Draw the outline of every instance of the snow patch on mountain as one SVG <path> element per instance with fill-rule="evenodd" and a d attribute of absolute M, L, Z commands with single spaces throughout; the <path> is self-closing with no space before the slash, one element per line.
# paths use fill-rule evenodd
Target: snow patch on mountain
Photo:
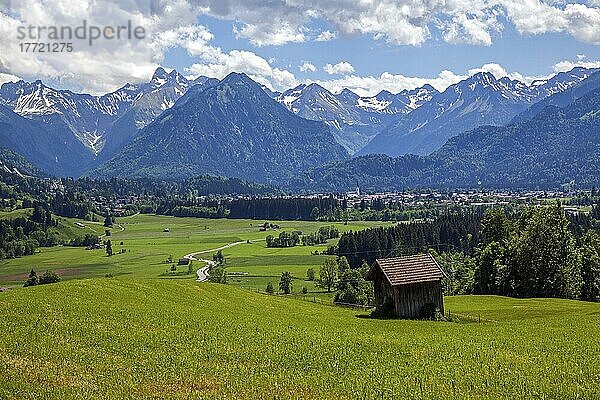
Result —
<path fill-rule="evenodd" d="M 204 82 L 209 78 L 201 77 L 191 82 L 174 70 L 170 72 L 158 67 L 149 82 L 138 84 L 127 83 L 116 91 L 99 96 L 75 93 L 67 90 L 58 90 L 45 86 L 41 81 L 29 82 L 22 81 L 4 83 L 0 89 L 0 104 L 4 104 L 23 117 L 49 122 L 54 115 L 59 116 L 71 130 L 74 136 L 97 155 L 102 151 L 105 141 L 105 136 L 117 120 L 133 107 L 137 107 L 142 110 L 136 123 L 138 128 L 144 127 L 160 114 L 174 105 L 176 101 L 186 93 L 190 86 Z"/>

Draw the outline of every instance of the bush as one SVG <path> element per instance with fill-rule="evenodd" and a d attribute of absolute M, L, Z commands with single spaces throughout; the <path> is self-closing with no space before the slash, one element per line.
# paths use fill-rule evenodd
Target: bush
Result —
<path fill-rule="evenodd" d="M 266 293 L 271 294 L 275 293 L 274 292 L 274 288 L 272 282 L 268 282 L 267 286 L 266 287 Z"/>
<path fill-rule="evenodd" d="M 56 272 L 52 271 L 46 271 L 39 280 L 40 285 L 60 282 L 61 278 L 60 277 Z"/>
<path fill-rule="evenodd" d="M 35 286 L 39 284 L 39 279 L 37 276 L 36 272 L 32 269 L 30 272 L 28 279 L 24 284 L 23 287 Z"/>

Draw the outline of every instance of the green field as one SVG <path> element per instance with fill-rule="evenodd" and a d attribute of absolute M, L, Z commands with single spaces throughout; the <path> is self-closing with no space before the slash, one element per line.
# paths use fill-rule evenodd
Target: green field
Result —
<path fill-rule="evenodd" d="M 332 306 L 331 295 L 304 279 L 308 267 L 318 268 L 327 256 L 310 254 L 315 250 L 323 251 L 328 245 L 279 249 L 266 247 L 264 238 L 278 231 L 258 232 L 260 221 L 181 218 L 147 215 L 119 218 L 110 236 L 115 252 L 125 248 L 125 253 L 107 257 L 104 251 L 65 247 L 43 248 L 35 255 L 0 262 L 0 285 L 15 288 L 0 294 L 0 399 L 121 399 L 283 398 L 446 399 L 483 398 L 600 399 L 600 304 L 554 299 L 513 299 L 490 296 L 445 297 L 445 308 L 458 317 L 452 322 L 433 322 L 371 319 L 368 312 Z M 195 282 L 195 273 L 186 274 L 187 267 L 180 267 L 176 276 L 165 274 L 167 257 L 214 249 L 238 241 L 244 242 L 224 250 L 230 285 Z M 58 229 L 65 238 L 86 233 L 103 234 L 103 224 L 62 218 Z M 30 269 L 58 271 L 64 281 L 58 284 L 20 288 Z M 261 293 L 270 281 L 276 288 L 282 271 L 291 271 L 295 277 L 292 296 L 271 296 Z M 281 230 L 317 231 L 323 222 L 280 222 Z M 361 229 L 382 223 L 336 224 L 340 230 Z M 298 294 L 305 285 L 310 293 L 305 296 Z M 320 299 L 324 305 L 302 300 Z M 211 258 L 212 250 L 200 257 Z"/>
<path fill-rule="evenodd" d="M 251 240 L 251 244 L 243 244 L 224 250 L 228 272 L 241 273 L 245 275 L 232 275 L 231 284 L 244 287 L 264 290 L 270 280 L 276 287 L 282 271 L 291 271 L 296 279 L 293 286 L 294 292 L 300 292 L 305 285 L 312 291 L 316 290 L 312 282 L 304 282 L 307 268 L 312 267 L 317 270 L 326 256 L 312 256 L 310 252 L 326 250 L 327 245 L 315 246 L 300 246 L 282 249 L 267 248 L 264 240 L 267 235 L 278 235 L 281 230 L 301 230 L 306 233 L 312 232 L 329 223 L 296 221 L 276 222 L 281 226 L 279 231 L 259 232 L 258 225 L 264 221 L 243 220 L 183 218 L 149 215 L 137 215 L 118 219 L 110 237 L 115 254 L 124 248 L 127 252 L 107 257 L 103 250 L 89 250 L 66 247 L 40 248 L 39 253 L 18 259 L 0 261 L 0 286 L 14 287 L 21 286 L 32 267 L 39 272 L 48 269 L 57 271 L 63 279 L 103 277 L 107 274 L 140 278 L 173 278 L 164 274 L 171 266 L 163 262 L 172 254 L 174 261 L 186 254 L 198 251 L 214 249 L 230 243 Z M 102 234 L 105 228 L 98 222 L 61 218 L 60 229 L 64 236 L 71 237 L 88 233 Z M 347 225 L 336 223 L 340 231 L 363 229 L 369 226 L 379 226 L 383 223 L 352 222 Z M 195 279 L 195 275 L 186 275 L 187 267 L 180 267 L 178 278 Z M 212 253 L 207 253 L 203 258 L 211 258 Z M 86 227 L 78 227 L 74 223 L 81 223 Z M 164 228 L 170 228 L 168 233 L 163 232 Z M 195 263 L 198 268 L 203 264 Z"/>
<path fill-rule="evenodd" d="M 127 278 L 104 278 L 66 282 L 0 293 L 0 399 L 176 398 L 185 399 L 214 398 L 299 398 L 434 399 L 497 398 L 600 399 L 600 304 L 564 300 L 520 300 L 492 297 L 446 297 L 446 307 L 457 312 L 468 313 L 496 322 L 473 323 L 408 321 L 370 319 L 364 312 L 245 291 L 230 286 L 181 280 L 143 280 Z"/>

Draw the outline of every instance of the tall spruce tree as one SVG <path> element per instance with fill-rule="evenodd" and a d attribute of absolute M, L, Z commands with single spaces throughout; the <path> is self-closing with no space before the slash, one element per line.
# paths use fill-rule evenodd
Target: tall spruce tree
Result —
<path fill-rule="evenodd" d="M 581 272 L 582 281 L 581 294 L 581 299 L 587 301 L 596 301 L 600 295 L 600 234 L 591 230 L 586 233 L 582 239 L 581 255 L 582 259 Z"/>

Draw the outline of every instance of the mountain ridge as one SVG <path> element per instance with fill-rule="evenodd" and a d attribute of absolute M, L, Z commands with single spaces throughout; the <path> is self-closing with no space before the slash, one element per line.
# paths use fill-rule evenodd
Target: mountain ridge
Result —
<path fill-rule="evenodd" d="M 479 72 L 449 87 L 444 91 L 433 96 L 431 100 L 412 112 L 402 116 L 384 129 L 356 154 L 360 156 L 372 153 L 379 153 L 395 156 L 407 154 L 426 155 L 438 149 L 449 139 L 465 131 L 484 125 L 502 126 L 532 105 L 549 95 L 559 92 L 584 80 L 591 74 L 590 70 L 575 67 L 570 74 L 556 75 L 546 81 L 529 86 L 519 81 L 505 77 L 497 79 L 490 72 Z"/>
<path fill-rule="evenodd" d="M 505 189 L 510 188 L 542 189 L 555 188 L 565 183 L 574 182 L 588 187 L 600 185 L 600 82 L 595 88 L 563 107 L 548 105 L 531 118 L 517 119 L 508 125 L 499 127 L 483 126 L 462 133 L 452 138 L 438 150 L 427 156 L 405 155 L 394 158 L 381 154 L 371 154 L 314 168 L 296 179 L 289 187 L 295 190 L 322 190 L 341 191 L 352 190 L 358 180 L 364 190 L 399 190 L 423 187 L 438 188 L 475 188 L 479 187 Z"/>
<path fill-rule="evenodd" d="M 362 97 L 348 89 L 334 94 L 316 83 L 299 85 L 282 93 L 276 93 L 245 75 L 231 74 L 221 81 L 203 76 L 190 80 L 175 70 L 168 71 L 159 66 L 149 81 L 138 84 L 126 84 L 115 91 L 101 96 L 95 96 L 50 88 L 41 81 L 5 83 L 0 89 L 0 103 L 4 108 L 0 115 L 5 130 L 0 137 L 0 145 L 13 150 L 50 174 L 77 177 L 106 163 L 134 142 L 140 134 L 171 110 L 184 108 L 189 115 L 176 114 L 182 120 L 193 115 L 196 121 L 204 117 L 187 104 L 223 82 L 243 78 L 255 93 L 250 96 L 257 104 L 245 104 L 246 109 L 260 110 L 264 102 L 271 111 L 263 114 L 265 120 L 260 128 L 273 133 L 269 121 L 286 135 L 291 132 L 287 123 L 277 124 L 292 115 L 304 120 L 296 124 L 307 127 L 307 131 L 297 130 L 298 138 L 287 138 L 287 143 L 300 143 L 309 149 L 310 134 L 316 134 L 320 141 L 335 149 L 333 158 L 346 158 L 336 145 L 340 144 L 350 153 L 357 151 L 358 156 L 372 152 L 405 154 L 407 148 L 416 149 L 418 154 L 431 154 L 449 139 L 479 126 L 491 125 L 500 126 L 526 118 L 532 118 L 549 103 L 563 106 L 586 93 L 600 81 L 600 72 L 579 67 L 527 85 L 507 77 L 497 79 L 490 73 L 481 72 L 447 88 L 442 94 L 429 85 L 395 94 L 383 89 L 376 96 Z M 201 124 L 205 132 L 210 132 L 213 125 L 229 133 L 240 126 L 232 126 L 230 117 L 240 118 L 243 111 L 227 109 L 220 120 L 196 101 L 197 109 L 204 109 L 212 124 Z M 322 125 L 306 125 L 306 119 L 324 124 L 336 141 L 331 143 L 321 130 Z M 274 103 L 289 115 L 274 121 L 268 120 L 275 114 Z M 186 172 L 170 171 L 176 175 L 204 173 L 189 159 L 192 168 Z M 140 148 L 137 153 L 129 153 L 129 163 L 135 164 L 146 151 Z M 249 139 L 267 146 L 255 131 L 250 130 Z M 280 171 L 260 177 L 269 180 L 282 178 Z M 205 165 L 218 172 L 220 166 L 208 163 L 211 157 L 206 155 Z M 172 132 L 185 143 L 185 132 Z M 256 157 L 248 146 L 246 158 Z M 276 160 L 276 170 L 283 168 L 282 160 Z M 262 158 L 277 157 L 270 153 L 264 153 Z M 244 171 L 233 169 L 228 173 L 239 174 Z M 370 143 L 358 151 L 359 146 L 372 139 Z M 294 150 L 284 149 L 283 153 L 295 154 Z M 239 137 L 237 142 L 241 143 L 248 138 Z M 145 164 L 146 173 L 152 169 Z M 305 152 L 303 158 L 311 159 Z"/>
<path fill-rule="evenodd" d="M 331 133 L 323 123 L 304 119 L 290 112 L 268 95 L 259 85 L 244 74 L 231 73 L 216 85 L 191 95 L 180 104 L 166 111 L 156 120 L 143 129 L 137 137 L 114 157 L 91 172 L 91 176 L 160 176 L 180 178 L 203 173 L 212 173 L 234 177 L 243 177 L 259 182 L 268 182 L 285 179 L 309 166 L 335 159 L 347 158 L 348 154 L 334 139 Z"/>
<path fill-rule="evenodd" d="M 21 81 L 4 83 L 0 88 L 0 103 L 10 107 L 16 114 L 45 123 L 52 116 L 58 115 L 76 138 L 86 146 L 96 157 L 102 152 L 115 122 L 134 107 L 136 109 L 135 128 L 143 128 L 163 111 L 169 108 L 192 86 L 201 81 L 202 76 L 190 81 L 174 70 L 168 72 L 160 66 L 154 72 L 150 81 L 136 84 L 127 83 L 115 91 L 98 96 L 51 88 L 39 80 L 32 82 Z"/>

